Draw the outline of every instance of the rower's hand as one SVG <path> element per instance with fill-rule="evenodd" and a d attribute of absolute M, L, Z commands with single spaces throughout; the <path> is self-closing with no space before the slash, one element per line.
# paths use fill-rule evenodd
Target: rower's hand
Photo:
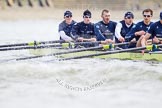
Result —
<path fill-rule="evenodd" d="M 84 40 L 84 38 L 83 37 L 79 37 L 77 40 L 81 42 L 85 41 Z"/>
<path fill-rule="evenodd" d="M 130 41 L 132 43 L 136 43 L 137 42 L 135 38 L 134 38 Z"/>
<path fill-rule="evenodd" d="M 162 43 L 162 41 L 161 41 L 155 36 L 153 39 L 153 43 L 160 44 Z"/>
<path fill-rule="evenodd" d="M 91 38 L 90 40 L 91 42 L 95 42 L 96 40 L 96 38 Z"/>
<path fill-rule="evenodd" d="M 113 43 L 114 43 L 114 41 L 110 39 L 107 39 L 105 40 L 106 44 Z"/>
<path fill-rule="evenodd" d="M 125 42 L 125 39 L 121 36 L 118 40 L 121 42 Z"/>
<path fill-rule="evenodd" d="M 146 32 L 142 30 L 137 32 L 134 34 L 137 36 L 145 35 Z"/>

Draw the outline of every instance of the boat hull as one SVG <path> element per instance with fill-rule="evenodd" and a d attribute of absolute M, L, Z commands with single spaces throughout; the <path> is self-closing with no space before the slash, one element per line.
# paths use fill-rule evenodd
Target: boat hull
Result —
<path fill-rule="evenodd" d="M 125 52 L 121 53 L 110 54 L 98 56 L 93 56 L 92 58 L 108 59 L 114 59 L 129 60 L 141 60 L 154 61 L 158 61 L 162 62 L 162 54 L 160 53 L 151 53 L 153 54 L 145 53 L 143 54 L 139 52 Z M 102 52 L 104 51 L 82 51 L 84 52 L 79 52 L 71 53 L 67 54 L 57 55 L 57 57 L 62 58 L 68 58 L 72 57 L 81 56 L 93 54 L 97 54 Z M 34 50 L 30 50 L 30 53 L 34 55 L 46 55 L 48 54 L 60 52 L 60 49 L 38 49 Z M 61 49 L 61 52 L 68 51 L 70 50 L 65 50 Z"/>

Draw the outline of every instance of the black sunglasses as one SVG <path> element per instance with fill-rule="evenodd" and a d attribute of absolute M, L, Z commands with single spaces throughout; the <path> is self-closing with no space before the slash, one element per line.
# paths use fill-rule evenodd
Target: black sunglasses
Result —
<path fill-rule="evenodd" d="M 142 15 L 145 17 L 151 17 L 151 15 Z"/>
<path fill-rule="evenodd" d="M 126 17 L 126 19 L 132 19 L 132 17 Z"/>
<path fill-rule="evenodd" d="M 73 16 L 69 15 L 71 16 L 64 16 L 67 18 L 71 18 Z"/>
<path fill-rule="evenodd" d="M 84 18 L 92 18 L 89 16 L 84 16 Z"/>

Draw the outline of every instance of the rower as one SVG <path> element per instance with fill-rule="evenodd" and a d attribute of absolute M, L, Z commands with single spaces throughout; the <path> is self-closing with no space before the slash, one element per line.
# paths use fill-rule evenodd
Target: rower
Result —
<path fill-rule="evenodd" d="M 96 41 L 96 37 L 94 33 L 94 23 L 91 22 L 91 18 L 92 16 L 90 11 L 89 10 L 85 10 L 83 13 L 83 21 L 76 23 L 74 25 L 72 28 L 72 29 L 71 33 L 73 38 L 77 41 L 80 42 L 84 42 L 82 41 L 87 42 L 94 42 Z M 87 45 L 86 47 L 88 47 Z"/>
<path fill-rule="evenodd" d="M 73 37 L 79 41 L 82 41 L 80 42 L 85 41 L 96 41 L 96 38 L 94 32 L 94 25 L 91 21 L 91 12 L 89 10 L 85 10 L 83 14 L 83 21 L 79 22 L 80 23 L 75 23 L 72 29 L 72 33 Z"/>
<path fill-rule="evenodd" d="M 72 20 L 72 12 L 70 11 L 65 11 L 64 14 L 64 21 L 63 21 L 59 24 L 59 28 L 58 31 L 60 36 L 60 40 L 64 40 L 68 42 L 70 41 L 74 41 L 73 40 L 70 33 L 73 26 L 76 22 L 77 21 Z"/>
<path fill-rule="evenodd" d="M 141 41 L 143 38 L 146 32 L 149 28 L 152 23 L 153 25 L 153 22 L 151 22 L 151 19 L 153 15 L 153 11 L 150 9 L 145 9 L 145 11 L 144 9 L 142 13 L 144 20 L 139 22 L 133 26 L 131 30 L 126 36 L 127 41 L 135 42 L 135 45 L 129 47 L 141 47 L 142 45 L 141 46 Z M 135 41 L 131 40 L 134 39 L 135 39 Z"/>
<path fill-rule="evenodd" d="M 162 44 L 162 40 L 157 39 L 160 38 L 162 39 L 162 12 L 160 12 L 160 20 L 151 25 L 149 29 L 145 35 L 145 39 L 144 37 L 141 42 L 142 46 L 146 46 L 147 42 L 147 40 L 151 37 L 152 40 L 153 38 L 153 43 L 158 44 Z"/>
<path fill-rule="evenodd" d="M 124 16 L 124 20 L 120 21 L 117 25 L 115 30 L 116 42 L 117 43 L 125 42 L 125 38 L 126 34 L 130 31 L 134 24 L 133 22 L 134 16 L 132 12 L 126 12 Z M 123 48 L 125 48 L 125 46 L 120 46 Z"/>
<path fill-rule="evenodd" d="M 101 18 L 102 16 L 102 21 L 99 21 L 99 22 L 95 24 L 95 32 L 97 39 L 97 41 L 101 41 L 102 44 L 115 43 L 115 31 L 116 25 L 117 23 L 113 21 L 110 21 L 110 15 L 111 15 L 109 10 L 105 9 L 102 11 Z"/>

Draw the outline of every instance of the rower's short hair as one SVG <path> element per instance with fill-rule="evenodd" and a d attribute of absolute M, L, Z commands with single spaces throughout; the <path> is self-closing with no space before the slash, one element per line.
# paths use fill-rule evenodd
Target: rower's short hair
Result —
<path fill-rule="evenodd" d="M 109 13 L 110 11 L 106 9 L 102 10 L 102 12 L 101 14 L 102 16 L 104 12 Z"/>
<path fill-rule="evenodd" d="M 153 17 L 153 10 L 148 8 L 148 9 L 143 10 L 142 14 L 144 14 L 144 12 L 150 12 Z"/>

